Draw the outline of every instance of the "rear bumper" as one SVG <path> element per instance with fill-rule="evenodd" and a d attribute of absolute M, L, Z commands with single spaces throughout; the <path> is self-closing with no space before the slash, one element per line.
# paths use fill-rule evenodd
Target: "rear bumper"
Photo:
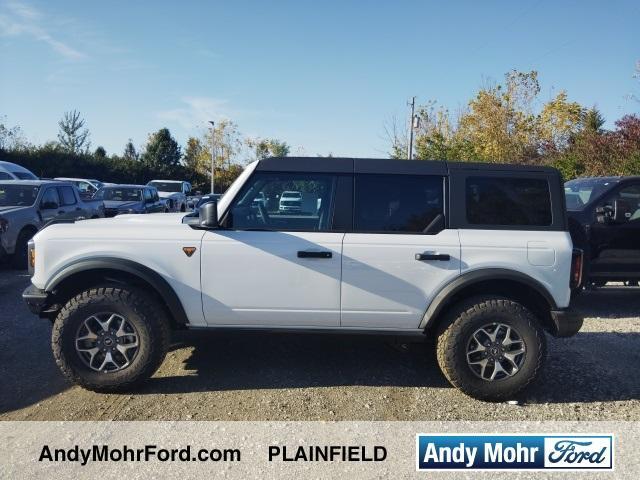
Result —
<path fill-rule="evenodd" d="M 25 289 L 22 294 L 22 297 L 31 312 L 38 315 L 42 314 L 49 306 L 49 294 L 43 290 L 39 289 L 33 285 L 31 285 Z"/>
<path fill-rule="evenodd" d="M 557 337 L 569 337 L 575 335 L 579 331 L 583 324 L 584 317 L 581 313 L 571 308 L 555 310 L 550 312 L 554 327 L 554 329 L 551 333 Z"/>

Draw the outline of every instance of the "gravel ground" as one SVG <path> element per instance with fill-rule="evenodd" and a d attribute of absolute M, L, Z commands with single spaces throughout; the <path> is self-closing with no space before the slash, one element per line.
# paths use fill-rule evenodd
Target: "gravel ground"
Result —
<path fill-rule="evenodd" d="M 49 345 L 51 330 L 49 323 L 29 313 L 20 296 L 29 281 L 27 275 L 0 268 L 0 419 L 7 420 L 324 420 L 640 420 L 640 288 L 609 287 L 579 296 L 575 304 L 588 316 L 581 333 L 570 339 L 549 339 L 549 355 L 541 377 L 518 401 L 518 405 L 485 403 L 467 397 L 447 384 L 430 353 L 422 345 L 396 346 L 377 338 L 299 335 L 187 333 L 178 335 L 162 367 L 150 381 L 132 394 L 96 394 L 72 385 L 63 378 L 52 359 Z"/>

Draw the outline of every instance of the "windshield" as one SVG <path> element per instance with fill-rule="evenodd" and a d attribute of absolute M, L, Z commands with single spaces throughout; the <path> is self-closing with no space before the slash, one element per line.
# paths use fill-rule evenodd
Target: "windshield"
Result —
<path fill-rule="evenodd" d="M 15 177 L 21 180 L 35 180 L 38 178 L 37 177 L 29 172 L 24 172 L 18 171 L 20 172 L 11 172 Z"/>
<path fill-rule="evenodd" d="M 165 182 L 155 181 L 147 184 L 154 187 L 159 191 L 168 192 L 182 192 L 182 182 Z"/>
<path fill-rule="evenodd" d="M 103 188 L 96 193 L 95 198 L 100 199 L 107 201 L 142 201 L 142 190 L 134 188 Z"/>
<path fill-rule="evenodd" d="M 580 210 L 603 192 L 610 189 L 616 182 L 612 179 L 602 178 L 595 178 L 591 179 L 576 179 L 565 183 L 565 193 L 567 210 Z"/>
<path fill-rule="evenodd" d="M 0 207 L 13 206 L 30 206 L 34 204 L 38 196 L 39 186 L 17 185 L 0 185 Z"/>

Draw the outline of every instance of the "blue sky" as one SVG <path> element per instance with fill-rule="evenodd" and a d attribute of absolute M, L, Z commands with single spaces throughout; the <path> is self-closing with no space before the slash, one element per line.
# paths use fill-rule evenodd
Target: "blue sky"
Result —
<path fill-rule="evenodd" d="M 565 88 L 571 100 L 600 107 L 610 126 L 620 115 L 640 112 L 640 103 L 626 97 L 630 94 L 640 95 L 640 80 L 633 78 L 635 64 L 640 58 L 640 3 L 636 1 L 407 1 L 175 1 L 72 1 L 0 0 L 0 113 L 10 125 L 19 125 L 30 142 L 41 143 L 56 138 L 57 122 L 65 110 L 79 109 L 87 120 L 93 146 L 102 145 L 111 153 L 120 153 L 129 137 L 139 146 L 145 143 L 148 133 L 166 125 L 183 144 L 188 136 L 201 134 L 207 119 L 232 118 L 244 135 L 281 138 L 293 146 L 293 153 L 383 157 L 388 149 L 383 126 L 393 117 L 405 118 L 407 97 L 417 94 L 419 103 L 433 99 L 455 111 L 488 79 L 501 80 L 508 69 L 539 70 L 542 102 Z"/>

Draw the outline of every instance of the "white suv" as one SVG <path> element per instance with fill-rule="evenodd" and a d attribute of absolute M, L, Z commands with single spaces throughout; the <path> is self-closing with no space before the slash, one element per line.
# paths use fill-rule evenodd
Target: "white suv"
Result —
<path fill-rule="evenodd" d="M 582 254 L 573 250 L 567 227 L 561 175 L 553 168 L 416 161 L 335 158 L 272 158 L 249 164 L 220 201 L 203 204 L 198 215 L 121 216 L 46 227 L 34 237 L 29 253 L 33 284 L 22 295 L 32 311 L 54 321 L 52 342 L 55 359 L 66 376 L 88 389 L 103 391 L 124 390 L 152 375 L 166 354 L 172 329 L 255 330 L 342 333 L 368 333 L 437 340 L 437 360 L 445 376 L 454 385 L 477 399 L 507 399 L 531 383 L 540 369 L 545 355 L 545 331 L 559 337 L 577 333 L 583 318 L 569 310 L 571 283 L 580 282 Z M 296 190 L 310 207 L 303 215 L 281 215 L 280 206 L 255 208 L 254 201 L 261 191 L 273 198 Z"/>

